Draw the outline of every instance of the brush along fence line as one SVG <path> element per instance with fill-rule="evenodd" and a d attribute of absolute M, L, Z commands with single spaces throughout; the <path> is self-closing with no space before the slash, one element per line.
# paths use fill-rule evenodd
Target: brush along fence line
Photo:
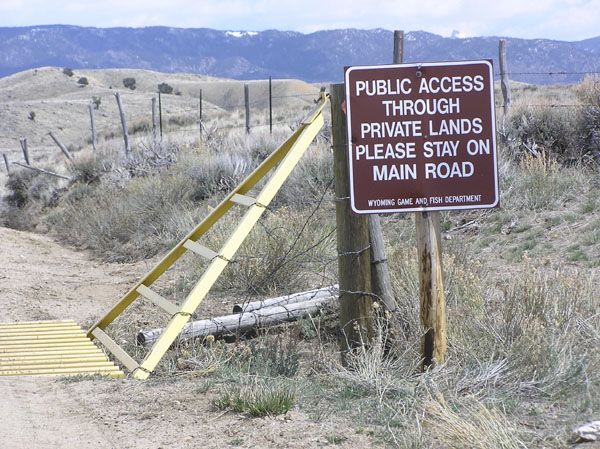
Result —
<path fill-rule="evenodd" d="M 275 94 L 272 87 L 274 83 L 270 77 L 266 89 L 259 82 L 245 83 L 240 90 L 239 100 L 236 95 L 231 95 L 230 89 L 223 88 L 223 101 L 215 100 L 211 103 L 203 104 L 203 89 L 199 89 L 197 96 L 193 94 L 187 98 L 197 104 L 181 104 L 180 100 L 173 104 L 180 104 L 175 107 L 183 111 L 169 114 L 168 107 L 170 103 L 169 97 L 183 98 L 180 93 L 176 96 L 158 94 L 150 99 L 148 106 L 148 119 L 139 122 L 140 117 L 136 114 L 136 121 L 128 125 L 132 118 L 131 111 L 128 111 L 127 96 L 132 94 L 121 95 L 118 91 L 114 94 L 117 106 L 117 120 L 109 119 L 109 123 L 104 123 L 102 127 L 113 131 L 104 131 L 104 140 L 112 139 L 122 133 L 126 155 L 131 153 L 130 135 L 143 130 L 151 134 L 153 143 L 157 142 L 157 134 L 162 139 L 167 127 L 173 124 L 179 129 L 193 125 L 197 130 L 200 140 L 208 133 L 213 133 L 219 130 L 245 129 L 248 134 L 252 129 L 268 127 L 271 134 L 275 124 L 293 127 L 303 117 L 295 117 L 289 114 L 291 108 L 286 108 L 286 115 L 273 116 L 274 101 L 296 98 L 310 105 L 318 93 L 315 87 L 314 92 L 287 90 L 280 95 Z M 98 97 L 94 97 L 90 102 L 86 102 L 85 115 L 90 127 L 90 136 L 87 141 L 93 151 L 98 150 L 100 133 L 98 117 L 95 110 L 99 108 L 99 102 L 95 103 Z M 222 111 L 241 111 L 245 117 L 244 124 L 221 126 L 218 122 L 220 117 L 210 114 L 213 110 Z M 43 134 L 49 135 L 68 160 L 72 160 L 72 145 L 65 145 L 59 140 L 55 130 L 46 129 Z M 27 146 L 27 138 L 7 135 L 2 137 L 10 140 L 19 139 L 26 166 L 32 165 Z M 7 173 L 10 172 L 11 157 L 9 151 L 2 151 Z M 256 111 L 255 107 L 261 109 L 260 118 L 250 118 Z M 170 135 L 177 130 L 173 128 L 168 131 Z M 33 121 L 35 127 L 43 126 Z M 263 111 L 268 110 L 265 118 Z"/>
<path fill-rule="evenodd" d="M 209 336 L 220 337 L 231 335 L 239 335 L 258 328 L 266 327 L 294 321 L 304 316 L 326 311 L 333 306 L 339 293 L 338 285 L 332 286 L 269 299 L 242 304 L 236 304 L 233 308 L 234 314 L 207 319 L 194 321 L 185 326 L 180 334 L 179 341 L 184 341 L 196 338 L 205 338 Z M 139 332 L 136 339 L 137 343 L 143 345 L 153 344 L 163 332 L 165 328 L 158 328 Z"/>
<path fill-rule="evenodd" d="M 202 88 L 198 92 L 198 106 L 184 115 L 197 118 L 191 122 L 196 122 L 200 138 L 217 130 L 245 129 L 249 133 L 254 128 L 263 128 L 268 127 L 271 134 L 273 130 L 273 100 L 279 99 L 298 98 L 307 99 L 314 98 L 315 93 L 292 92 L 279 95 L 273 94 L 271 77 L 265 95 L 258 99 L 251 89 L 255 83 L 245 84 L 239 93 L 239 100 L 231 98 L 218 104 L 224 110 L 236 111 L 244 111 L 244 124 L 234 125 L 217 125 L 211 131 L 208 126 L 210 119 L 205 112 L 209 110 L 203 104 L 203 97 Z M 502 94 L 504 98 L 503 103 L 496 105 L 496 109 L 503 109 L 505 116 L 512 102 L 508 80 L 510 76 L 535 75 L 559 82 L 564 76 L 574 75 L 599 78 L 600 72 L 596 71 L 573 71 L 555 70 L 550 68 L 546 71 L 512 72 L 507 68 L 506 45 L 501 39 L 499 52 L 500 60 L 500 71 L 494 74 L 501 79 Z M 156 97 L 152 97 L 149 109 L 150 115 L 148 130 L 152 133 L 153 141 L 156 141 L 157 127 L 160 127 L 160 137 L 163 138 L 163 112 L 162 104 L 170 95 L 162 95 L 158 91 L 160 124 L 156 116 Z M 94 113 L 93 102 L 90 103 L 86 112 L 89 116 L 91 136 L 89 140 L 93 150 L 97 150 L 98 142 L 97 119 Z M 268 108 L 266 123 L 253 123 L 250 116 L 252 109 L 257 107 Z M 550 104 L 530 104 L 531 107 L 558 108 L 581 108 L 581 104 L 554 102 Z M 26 138 L 19 137 L 26 165 L 31 166 Z M 114 129 L 121 128 L 125 131 L 127 126 L 119 111 L 119 121 L 114 123 Z M 70 158 L 64 144 L 56 142 L 56 136 L 53 132 L 51 136 L 68 159 Z M 129 137 L 126 131 L 123 134 L 126 154 L 130 151 Z M 9 173 L 11 160 L 3 151 L 3 156 L 7 173 Z M 171 118 L 166 121 L 176 123 L 180 121 L 178 117 Z M 119 109 L 124 108 L 126 113 L 126 105 L 122 104 Z M 117 103 L 120 96 L 116 95 Z M 276 120 L 281 124 L 281 120 Z"/>

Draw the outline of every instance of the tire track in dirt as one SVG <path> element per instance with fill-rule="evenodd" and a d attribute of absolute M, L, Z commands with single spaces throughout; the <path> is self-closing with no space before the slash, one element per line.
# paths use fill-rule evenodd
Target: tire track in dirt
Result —
<path fill-rule="evenodd" d="M 81 409 L 66 389 L 65 385 L 50 379 L 32 378 L 0 378 L 0 447 L 15 449 L 51 448 L 55 449 L 62 448 L 96 449 L 97 448 L 116 449 L 120 446 L 112 440 L 110 433 L 103 431 L 100 425 L 93 421 L 85 409 Z"/>
<path fill-rule="evenodd" d="M 102 264 L 89 260 L 83 252 L 76 252 L 62 247 L 45 236 L 4 228 L 0 228 L 0 322 L 23 321 L 70 318 L 81 324 L 94 320 L 103 314 L 135 280 L 143 269 L 143 264 Z"/>

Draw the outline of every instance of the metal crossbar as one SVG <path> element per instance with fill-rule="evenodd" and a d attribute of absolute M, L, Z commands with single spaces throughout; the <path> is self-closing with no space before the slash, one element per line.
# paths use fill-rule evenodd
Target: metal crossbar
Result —
<path fill-rule="evenodd" d="M 238 186 L 198 225 L 171 250 L 162 260 L 122 297 L 108 313 L 90 328 L 87 335 L 92 339 L 96 338 L 125 366 L 132 372 L 132 376 L 137 379 L 146 379 L 155 368 L 181 331 L 250 232 L 324 124 L 323 111 L 329 96 L 323 92 L 314 112 L 304 121 L 294 134 L 266 159 Z M 118 346 L 104 331 L 120 314 L 140 296 L 145 297 L 169 312 L 172 316 L 164 331 L 141 363 L 137 363 Z M 173 265 L 188 250 L 209 260 L 209 264 L 204 273 L 180 306 L 170 303 L 150 289 L 151 285 Z M 236 228 L 218 252 L 203 246 L 196 242 L 236 204 L 248 208 Z M 271 175 L 258 195 L 251 197 L 245 195 L 270 173 Z"/>

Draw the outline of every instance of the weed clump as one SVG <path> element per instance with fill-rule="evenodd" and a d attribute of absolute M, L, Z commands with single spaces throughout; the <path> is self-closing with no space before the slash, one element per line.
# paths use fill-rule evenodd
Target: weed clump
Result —
<path fill-rule="evenodd" d="M 223 392 L 212 403 L 215 408 L 219 410 L 231 410 L 240 413 L 245 413 L 253 417 L 275 416 L 287 413 L 293 407 L 295 399 L 295 394 L 293 390 L 289 385 L 279 384 L 266 380 L 258 378 L 251 378 L 246 380 L 239 386 L 225 388 Z"/>

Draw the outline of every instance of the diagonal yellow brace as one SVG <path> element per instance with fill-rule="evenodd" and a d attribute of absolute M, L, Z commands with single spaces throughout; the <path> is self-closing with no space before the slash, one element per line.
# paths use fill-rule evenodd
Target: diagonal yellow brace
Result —
<path fill-rule="evenodd" d="M 235 203 L 232 199 L 248 192 L 270 172 L 275 169 L 273 173 L 257 197 L 255 206 L 259 205 L 262 207 L 250 207 L 233 233 L 218 253 L 219 257 L 212 259 L 203 275 L 183 303 L 179 312 L 172 317 L 165 330 L 138 368 L 134 370 L 133 377 L 140 379 L 147 378 L 179 334 L 184 326 L 247 236 L 273 198 L 324 124 L 322 112 L 328 100 L 328 96 L 323 93 L 315 111 L 307 118 L 290 138 L 274 152 L 237 187 L 195 228 L 185 237 L 102 318 L 89 329 L 88 335 L 91 339 L 98 335 L 97 329 L 104 329 L 138 298 L 140 285 L 149 286 L 182 256 L 188 248 L 186 244 L 189 240 L 196 241 L 214 225 Z"/>

